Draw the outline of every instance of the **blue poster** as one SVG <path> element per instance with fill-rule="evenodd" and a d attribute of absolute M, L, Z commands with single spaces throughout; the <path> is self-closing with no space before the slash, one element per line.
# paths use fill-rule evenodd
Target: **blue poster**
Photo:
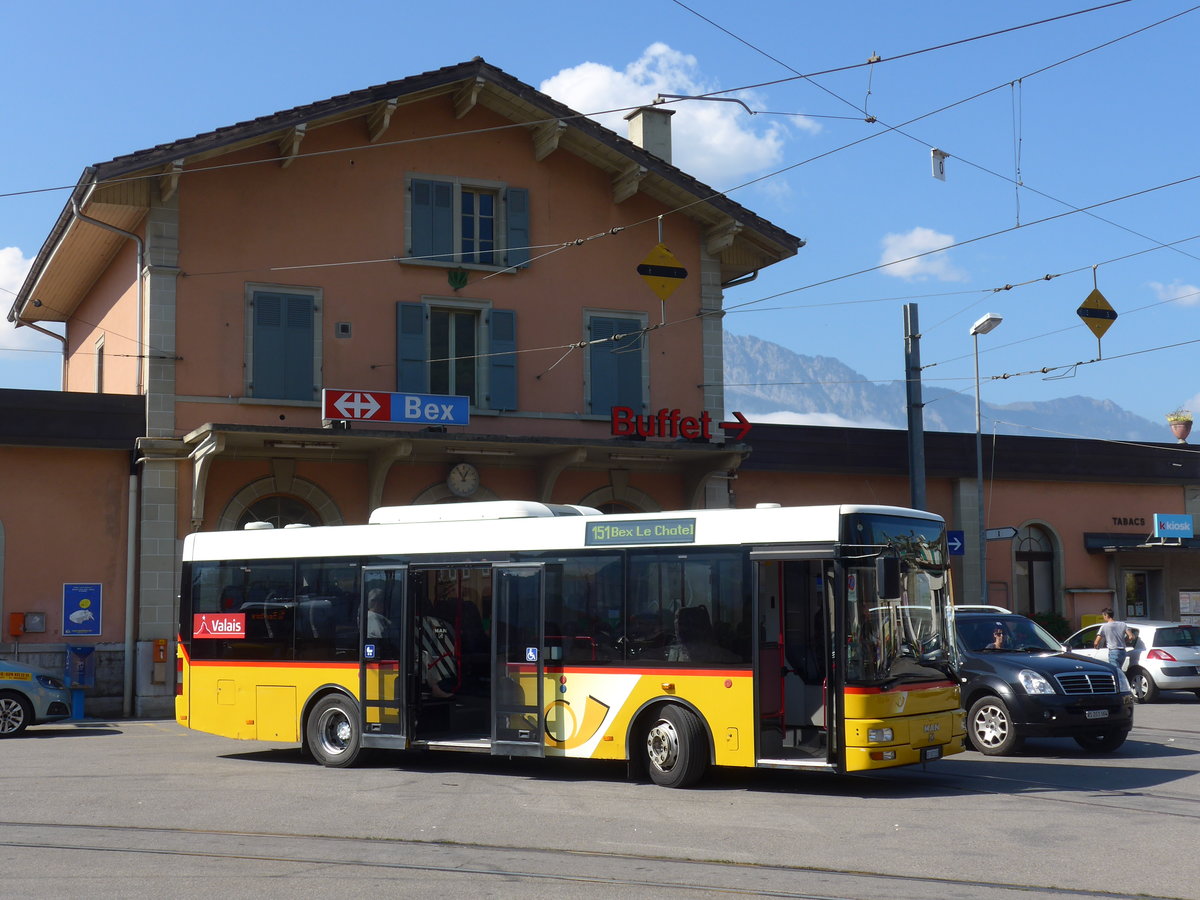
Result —
<path fill-rule="evenodd" d="M 102 627 L 102 585 L 98 583 L 63 584 L 63 622 L 62 635 L 67 636 L 100 636 Z"/>

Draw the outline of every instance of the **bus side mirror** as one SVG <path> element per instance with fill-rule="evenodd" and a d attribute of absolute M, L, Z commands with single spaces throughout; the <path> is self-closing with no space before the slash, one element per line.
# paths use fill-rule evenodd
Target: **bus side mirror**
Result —
<path fill-rule="evenodd" d="M 878 556 L 876 560 L 876 583 L 879 600 L 895 600 L 901 598 L 901 587 L 900 558 L 893 556 Z"/>

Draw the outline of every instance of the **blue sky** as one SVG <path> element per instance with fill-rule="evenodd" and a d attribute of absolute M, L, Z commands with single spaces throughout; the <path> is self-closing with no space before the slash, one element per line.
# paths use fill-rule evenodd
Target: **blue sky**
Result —
<path fill-rule="evenodd" d="M 300 2 L 182 4 L 50 2 L 7 6 L 0 83 L 6 87 L 0 155 L 0 308 L 6 310 L 84 166 L 237 122 L 479 56 L 584 113 L 650 102 L 660 93 L 693 95 L 723 90 L 744 103 L 682 101 L 673 120 L 675 164 L 808 242 L 795 258 L 728 292 L 726 328 L 779 343 L 798 353 L 838 358 L 871 381 L 903 378 L 902 306 L 918 303 L 926 383 L 974 393 L 971 323 L 988 311 L 1004 316 L 1004 324 L 980 340 L 984 400 L 1005 403 L 1081 395 L 1105 399 L 1156 422 L 1181 404 L 1200 413 L 1200 137 L 1195 108 L 1200 9 L 1168 0 L 1131 0 L 1121 4 L 1020 0 L 1003 4 L 862 2 L 611 0 L 603 5 L 460 0 L 448 22 L 440 5 L 408 2 L 331 4 Z M 4 322 L 0 330 L 0 388 L 59 388 L 57 342 Z M 1075 312 L 1095 285 L 1120 315 L 1100 344 Z M 945 181 L 931 177 L 931 148 L 948 152 Z M 574 235 L 535 235 L 540 243 L 571 239 Z M 620 115 L 604 122 L 624 134 Z"/>

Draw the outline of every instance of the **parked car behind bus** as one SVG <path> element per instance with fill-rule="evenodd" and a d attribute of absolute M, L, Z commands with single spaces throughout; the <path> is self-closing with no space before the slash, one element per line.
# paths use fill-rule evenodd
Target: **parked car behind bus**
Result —
<path fill-rule="evenodd" d="M 1140 703 L 1153 702 L 1163 690 L 1184 690 L 1193 692 L 1200 699 L 1200 626 L 1187 623 L 1151 620 L 1136 620 L 1126 622 L 1136 639 L 1128 643 L 1125 671 L 1136 701 Z M 1093 648 L 1099 625 L 1091 625 L 1073 634 L 1063 643 L 1071 652 L 1099 659 L 1106 658 L 1106 650 Z"/>

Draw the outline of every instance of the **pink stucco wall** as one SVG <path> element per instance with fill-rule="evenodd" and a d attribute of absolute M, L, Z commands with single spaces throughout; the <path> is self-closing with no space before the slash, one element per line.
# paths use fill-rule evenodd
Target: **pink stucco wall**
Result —
<path fill-rule="evenodd" d="M 86 639 L 86 643 L 118 641 L 124 638 L 128 477 L 128 454 L 124 452 L 0 446 L 0 472 L 4 473 L 0 501 L 0 522 L 4 525 L 3 539 L 4 571 L 2 605 L 3 615 L 13 612 L 45 612 L 47 633 L 26 638 L 31 643 L 62 641 L 64 583 L 101 583 L 103 606 L 101 637 Z M 8 623 L 6 617 L 3 624 L 6 640 Z"/>
<path fill-rule="evenodd" d="M 519 408 L 540 416 L 479 416 L 468 430 L 499 434 L 608 436 L 608 420 L 585 420 L 584 351 L 564 349 L 584 337 L 584 309 L 643 313 L 653 325 L 663 316 L 658 299 L 635 271 L 658 240 L 655 217 L 666 210 L 639 194 L 616 206 L 609 176 L 561 149 L 537 163 L 527 130 L 509 128 L 488 137 L 423 141 L 301 159 L 285 169 L 273 162 L 195 174 L 180 180 L 180 256 L 177 394 L 196 397 L 238 398 L 244 394 L 244 313 L 247 282 L 322 289 L 325 387 L 395 391 L 396 302 L 435 297 L 490 301 L 497 308 L 517 310 Z M 385 262 L 288 270 L 279 267 L 389 259 L 405 255 L 405 175 L 413 173 L 435 177 L 462 176 L 530 189 L 532 243 L 545 246 L 527 269 L 496 274 L 472 270 L 468 285 L 456 294 L 447 284 L 447 268 Z M 699 308 L 699 229 L 684 215 L 666 219 L 664 240 L 691 274 L 666 305 L 670 326 L 649 335 L 650 408 L 678 407 L 697 415 L 702 405 Z M 182 404 L 177 411 L 181 433 L 205 422 L 243 423 L 272 421 L 301 426 L 319 425 L 319 409 L 203 404 Z M 394 121 L 384 143 L 463 130 L 446 97 L 407 107 Z M 364 143 L 361 120 L 311 131 L 302 146 L 305 153 Z M 537 257 L 561 244 L 635 222 L 642 226 Z M 472 130 L 508 124 L 506 120 L 478 107 L 467 122 Z M 223 163 L 264 159 L 277 153 L 272 146 L 223 157 Z M 334 339 L 334 323 L 351 322 L 353 337 Z"/>

